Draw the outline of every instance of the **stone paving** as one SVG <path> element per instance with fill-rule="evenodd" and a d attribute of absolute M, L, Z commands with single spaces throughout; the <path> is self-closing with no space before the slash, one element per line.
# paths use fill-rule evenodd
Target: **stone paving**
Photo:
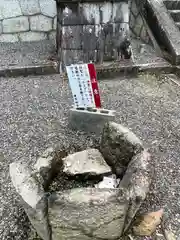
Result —
<path fill-rule="evenodd" d="M 22 240 L 27 239 L 28 229 L 28 223 L 23 211 L 18 204 L 14 189 L 10 183 L 9 172 L 9 163 L 21 159 L 31 165 L 37 156 L 41 154 L 44 149 L 57 143 L 63 144 L 83 142 L 84 148 L 92 146 L 92 141 L 90 137 L 85 136 L 81 133 L 72 133 L 67 127 L 67 118 L 68 110 L 72 104 L 70 91 L 67 82 L 60 79 L 59 75 L 46 76 L 21 78 L 0 78 L 0 85 L 0 149 L 1 153 L 0 158 L 0 223 L 0 236 L 1 240 Z M 129 128 L 146 143 L 154 157 L 152 162 L 155 166 L 156 172 L 151 191 L 145 205 L 142 210 L 155 210 L 164 207 L 167 217 L 167 224 L 172 226 L 180 238 L 180 200 L 180 191 L 179 186 L 180 176 L 179 159 L 180 152 L 179 148 L 180 116 L 179 110 L 180 100 L 179 91 L 178 87 L 168 80 L 167 76 L 158 78 L 144 75 L 137 78 L 118 78 L 114 80 L 108 80 L 100 82 L 100 87 L 102 96 L 103 106 L 107 108 L 111 108 L 117 110 L 116 122 L 123 124 Z"/>

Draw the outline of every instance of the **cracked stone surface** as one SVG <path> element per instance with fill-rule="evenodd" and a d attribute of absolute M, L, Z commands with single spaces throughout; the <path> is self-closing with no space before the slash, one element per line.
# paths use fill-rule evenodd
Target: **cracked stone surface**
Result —
<path fill-rule="evenodd" d="M 31 1 L 25 0 L 1 0 L 0 5 L 0 42 L 6 43 L 10 42 L 12 43 L 16 42 L 35 41 L 39 41 L 47 39 L 48 33 L 53 37 L 52 31 L 54 31 L 57 24 L 56 17 L 57 12 L 56 9 L 56 2 L 53 0 L 29 0 Z"/>
<path fill-rule="evenodd" d="M 53 21 L 52 19 L 42 15 L 38 15 L 36 16 L 32 16 L 30 19 L 30 29 L 33 31 L 42 31 L 47 32 L 51 30 L 52 29 L 52 25 Z"/>
<path fill-rule="evenodd" d="M 102 136 L 101 141 L 101 145 L 100 147 L 104 157 L 109 165 L 112 166 L 113 171 L 118 175 L 116 176 L 122 176 L 126 170 L 129 163 L 133 156 L 134 155 L 139 152 L 143 150 L 143 144 L 139 138 L 132 132 L 127 128 L 123 126 L 113 122 L 109 122 L 111 123 L 105 125 Z"/>
<path fill-rule="evenodd" d="M 81 133 L 74 134 L 66 128 L 68 110 L 72 103 L 70 91 L 67 83 L 61 79 L 59 75 L 48 76 L 9 78 L 1 78 L 0 85 L 0 130 L 1 136 L 0 172 L 1 176 L 0 181 L 1 190 L 0 199 L 0 236 L 1 240 L 23 240 L 28 238 L 29 224 L 27 218 L 22 208 L 19 206 L 13 186 L 11 185 L 8 170 L 9 163 L 21 159 L 30 165 L 35 162 L 35 159 L 47 148 L 59 142 L 66 144 L 83 142 L 84 147 L 92 147 L 92 140 Z M 179 160 L 180 151 L 179 149 L 180 115 L 179 111 L 180 99 L 179 89 L 175 84 L 168 80 L 171 76 L 156 77 L 147 75 L 143 75 L 138 78 L 120 78 L 100 82 L 103 106 L 109 109 L 111 108 L 117 110 L 116 122 L 120 123 L 128 127 L 142 139 L 150 149 L 152 155 L 152 162 L 155 166 L 155 174 L 150 192 L 144 205 L 142 211 L 153 211 L 160 207 L 164 208 L 167 216 L 166 225 L 171 227 L 178 237 L 180 237 L 180 201 L 180 190 L 179 183 L 180 179 Z"/>
<path fill-rule="evenodd" d="M 46 15 L 44 16 L 54 17 L 55 17 L 55 16 L 57 13 L 56 6 L 56 2 L 53 0 L 39 0 L 39 2 L 42 14 Z"/>
<path fill-rule="evenodd" d="M 1 44 L 7 44 L 5 43 L 10 42 L 11 44 L 14 43 L 18 42 L 19 40 L 18 34 L 1 34 L 0 36 L 0 40 Z"/>
<path fill-rule="evenodd" d="M 64 167 L 62 171 L 69 175 L 83 174 L 92 175 L 111 174 L 111 169 L 107 164 L 99 150 L 95 149 L 86 149 L 86 150 L 72 154 L 71 154 L 66 157 L 62 159 Z"/>
<path fill-rule="evenodd" d="M 19 3 L 19 1 L 18 0 L 14 0 L 10 2 L 5 0 L 1 0 L 0 3 L 0 10 L 1 8 L 0 15 L 0 20 L 7 18 L 17 17 L 18 16 L 22 15 L 21 9 Z"/>
<path fill-rule="evenodd" d="M 2 32 L 2 21 L 0 21 L 0 35 Z"/>
<path fill-rule="evenodd" d="M 43 41 L 47 39 L 47 33 L 43 32 L 36 32 L 31 31 L 27 32 L 17 34 L 19 35 L 19 37 L 20 41 L 25 42 L 31 42 L 33 44 L 32 42 L 40 41 L 41 40 Z"/>
<path fill-rule="evenodd" d="M 121 234 L 125 217 L 129 204 L 124 197 L 118 197 L 118 189 L 98 189 L 89 188 L 85 189 L 73 189 L 69 191 L 62 192 L 58 192 L 50 197 L 49 202 L 49 208 L 48 210 L 49 220 L 52 227 L 52 233 L 53 239 L 57 240 L 61 237 L 63 239 L 78 239 L 82 237 L 92 237 L 92 239 L 117 239 Z"/>
<path fill-rule="evenodd" d="M 29 0 L 22 0 L 24 1 L 20 1 L 21 11 L 22 9 L 22 14 L 27 15 L 32 15 L 40 13 L 40 8 L 39 1 L 35 0 L 27 1 Z"/>

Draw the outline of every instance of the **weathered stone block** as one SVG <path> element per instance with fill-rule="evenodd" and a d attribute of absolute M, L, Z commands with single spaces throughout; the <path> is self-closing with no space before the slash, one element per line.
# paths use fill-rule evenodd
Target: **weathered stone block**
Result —
<path fill-rule="evenodd" d="M 98 108 L 88 109 L 90 110 L 83 108 L 78 109 L 74 108 L 71 108 L 69 114 L 69 126 L 74 130 L 82 130 L 82 131 L 94 133 L 98 135 L 102 132 L 104 124 L 110 121 L 114 120 L 115 116 L 115 111 L 111 110 L 103 109 L 96 109 Z"/>
<path fill-rule="evenodd" d="M 129 23 L 129 7 L 128 2 L 114 2 L 113 5 L 113 12 L 112 10 L 113 16 L 112 16 L 113 18 L 113 22 L 118 23 Z"/>
<path fill-rule="evenodd" d="M 56 43 L 56 31 L 51 31 L 48 35 L 48 39 L 55 41 L 53 42 Z"/>
<path fill-rule="evenodd" d="M 138 15 L 135 20 L 134 29 L 133 27 L 133 32 L 138 36 L 140 36 L 141 30 L 143 26 L 143 21 L 141 15 Z"/>
<path fill-rule="evenodd" d="M 38 185 L 34 178 L 31 177 L 31 172 L 29 168 L 25 165 L 23 163 L 15 162 L 11 164 L 10 165 L 10 175 L 14 186 L 17 191 L 23 200 L 25 202 L 31 207 L 33 208 L 36 207 L 37 203 L 43 198 L 44 192 L 41 186 L 42 185 Z"/>
<path fill-rule="evenodd" d="M 58 164 L 57 154 L 55 149 L 51 148 L 47 148 L 37 160 L 36 164 L 34 166 L 34 174 L 37 178 L 41 184 L 46 190 L 54 176 L 57 172 Z M 60 166 L 60 161 L 59 164 Z"/>
<path fill-rule="evenodd" d="M 125 228 L 124 230 L 128 229 L 128 228 L 134 217 L 136 213 L 145 199 L 148 192 L 149 192 L 149 188 L 154 174 L 154 166 L 152 165 L 151 156 L 146 149 L 143 151 L 135 155 L 130 162 L 127 168 L 127 170 L 121 181 L 119 187 L 121 192 L 122 190 L 123 194 L 125 194 L 127 199 L 130 203 L 126 218 Z"/>
<path fill-rule="evenodd" d="M 68 156 L 62 159 L 64 168 L 63 170 L 66 174 L 71 175 L 83 174 L 94 175 L 101 175 L 110 173 L 111 175 L 111 168 L 108 166 L 99 150 L 95 149 L 88 149 L 83 151 L 68 155 Z"/>
<path fill-rule="evenodd" d="M 139 14 L 139 11 L 137 7 L 136 2 L 135 0 L 134 0 L 132 1 L 131 2 L 131 11 L 135 17 L 136 16 Z"/>
<path fill-rule="evenodd" d="M 19 3 L 19 1 L 18 0 L 14 0 L 10 2 L 6 0 L 1 0 L 0 3 L 0 10 L 1 8 L 0 15 L 0 20 L 7 18 L 11 18 L 16 17 L 22 15 L 21 9 Z"/>
<path fill-rule="evenodd" d="M 65 66 L 72 65 L 70 64 L 75 64 L 79 62 L 83 62 L 84 57 L 83 55 L 83 51 L 81 50 L 72 50 L 62 49 L 61 54 L 62 54 L 61 56 L 62 62 L 60 64 L 60 69 L 64 69 L 65 71 Z"/>
<path fill-rule="evenodd" d="M 101 51 L 99 50 L 95 50 L 97 49 L 93 50 L 94 49 L 89 50 L 87 49 L 89 48 L 85 48 L 84 50 L 83 48 L 83 62 L 88 63 L 86 62 L 91 62 L 91 61 L 95 63 L 97 63 L 100 58 L 101 54 Z"/>
<path fill-rule="evenodd" d="M 127 128 L 121 125 L 114 122 L 110 122 L 105 125 L 101 141 L 101 147 L 100 145 L 101 152 L 105 158 L 106 162 L 111 166 L 112 166 L 113 170 L 118 176 L 122 176 L 126 169 L 130 161 L 134 155 L 143 150 L 143 145 L 139 138 L 132 132 Z"/>
<path fill-rule="evenodd" d="M 53 25 L 51 24 L 53 24 L 53 20 L 50 18 L 42 15 L 38 15 L 36 16 L 31 16 L 30 19 L 30 29 L 33 31 L 42 31 L 47 32 L 51 30 L 52 30 Z"/>
<path fill-rule="evenodd" d="M 130 19 L 129 26 L 132 31 L 133 31 L 135 23 L 135 18 L 133 14 L 130 15 Z"/>
<path fill-rule="evenodd" d="M 53 240 L 57 240 L 61 237 L 62 240 L 75 239 L 85 239 L 89 240 L 89 238 L 108 239 L 106 234 L 108 229 L 108 236 L 110 240 L 116 239 L 121 236 L 124 224 L 126 212 L 128 208 L 128 202 L 123 196 L 119 196 L 118 189 L 97 189 L 89 188 L 83 189 L 74 189 L 67 191 L 57 193 L 51 196 L 49 200 L 49 220 L 52 227 L 52 232 Z"/>
<path fill-rule="evenodd" d="M 47 39 L 47 34 L 42 32 L 37 32 L 27 31 L 29 32 L 19 33 L 19 37 L 20 41 L 25 42 L 29 42 L 33 41 L 31 42 L 36 41 L 43 40 Z"/>
<path fill-rule="evenodd" d="M 146 27 L 143 25 L 141 29 L 140 37 L 144 42 L 149 43 L 150 43 L 150 38 L 147 31 Z"/>
<path fill-rule="evenodd" d="M 0 33 L 1 35 L 3 30 L 2 27 L 2 21 L 0 21 Z"/>
<path fill-rule="evenodd" d="M 83 50 L 87 50 L 88 51 L 97 49 L 98 45 L 98 37 L 101 42 L 100 35 L 100 28 L 98 26 L 90 25 L 84 25 L 82 29 L 82 46 Z"/>
<path fill-rule="evenodd" d="M 53 20 L 53 30 L 56 30 L 57 28 L 57 15 Z"/>
<path fill-rule="evenodd" d="M 29 24 L 28 17 L 22 16 L 20 17 L 19 17 L 8 19 L 3 20 L 3 32 L 6 33 L 13 33 L 24 32 L 29 30 Z"/>
<path fill-rule="evenodd" d="M 103 225 L 92 234 L 99 239 L 100 237 L 100 239 L 104 239 L 104 236 L 106 236 L 106 239 L 110 240 L 113 239 L 121 239 L 119 238 L 120 234 L 121 230 L 122 232 L 122 220 L 120 219 L 116 219 L 111 222 Z"/>
<path fill-rule="evenodd" d="M 84 16 L 86 20 L 88 26 L 89 25 L 96 25 L 100 24 L 101 20 L 100 22 L 100 10 L 99 6 L 100 7 L 99 3 L 82 3 L 83 13 Z"/>
<path fill-rule="evenodd" d="M 38 183 L 32 175 L 31 169 L 27 168 L 29 167 L 24 164 L 19 162 L 15 162 L 11 164 L 10 165 L 10 176 L 13 184 L 20 198 L 22 204 L 31 222 L 37 231 L 39 235 L 40 236 L 45 240 L 50 240 L 50 231 L 48 223 L 47 212 L 47 199 L 45 198 L 44 191 L 41 184 Z"/>
<path fill-rule="evenodd" d="M 41 12 L 40 9 L 39 2 L 36 0 L 20 0 L 20 4 L 22 12 L 22 14 L 27 15 L 32 15 L 37 14 Z"/>
<path fill-rule="evenodd" d="M 55 17 L 57 13 L 56 6 L 56 2 L 53 0 L 39 0 L 40 8 L 41 8 L 41 12 L 42 14 L 53 18 L 54 17 Z"/>
<path fill-rule="evenodd" d="M 128 34 L 129 30 L 129 23 L 116 23 L 114 24 L 115 32 L 115 36 L 118 40 L 118 37 L 122 42 L 123 37 Z"/>
<path fill-rule="evenodd" d="M 104 2 L 100 4 L 100 15 L 101 13 L 100 22 L 102 24 L 107 24 L 113 21 L 112 16 L 113 6 L 112 2 Z"/>
<path fill-rule="evenodd" d="M 73 3 L 68 3 L 66 7 L 61 12 L 59 9 L 58 14 L 58 19 L 60 23 L 61 21 L 63 26 L 66 26 L 71 25 L 69 26 L 76 25 L 81 25 L 88 24 L 88 23 L 83 13 L 82 6 L 77 2 L 71 2 Z M 72 10 L 73 8 L 73 12 Z"/>
<path fill-rule="evenodd" d="M 0 42 L 18 42 L 19 41 L 18 34 L 1 34 L 0 37 Z"/>
<path fill-rule="evenodd" d="M 113 46 L 114 34 L 114 24 L 112 23 L 107 23 L 109 24 L 105 24 L 101 25 L 101 33 L 99 37 L 100 41 L 97 43 L 99 44 L 98 49 L 100 49 L 101 54 L 103 53 L 104 56 L 101 56 L 101 62 L 106 61 L 106 60 L 109 61 L 114 60 L 113 57 L 113 52 L 114 44 Z M 119 40 L 118 41 L 119 43 Z"/>
<path fill-rule="evenodd" d="M 63 26 L 62 29 L 62 49 L 67 49 L 71 50 L 75 49 L 82 49 L 82 40 L 81 35 L 83 30 L 83 26 L 81 25 L 79 26 Z"/>

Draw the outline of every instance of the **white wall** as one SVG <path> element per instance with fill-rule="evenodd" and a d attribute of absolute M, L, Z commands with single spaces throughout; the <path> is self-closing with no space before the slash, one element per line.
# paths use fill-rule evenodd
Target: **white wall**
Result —
<path fill-rule="evenodd" d="M 0 0 L 0 42 L 7 42 L 30 41 L 34 41 L 55 38 L 56 20 L 56 2 L 53 0 Z"/>

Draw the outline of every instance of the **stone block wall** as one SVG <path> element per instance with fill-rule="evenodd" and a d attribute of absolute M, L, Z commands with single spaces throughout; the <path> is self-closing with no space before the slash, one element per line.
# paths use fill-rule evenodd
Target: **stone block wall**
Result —
<path fill-rule="evenodd" d="M 55 38 L 57 18 L 56 3 L 54 0 L 0 0 L 0 42 L 35 41 L 48 39 Z"/>
<path fill-rule="evenodd" d="M 67 46 L 69 41 L 66 42 L 67 38 L 67 32 L 71 35 L 74 34 L 78 35 L 78 31 L 82 31 L 84 40 L 84 42 L 89 41 L 90 51 L 87 48 L 88 54 L 92 55 L 92 58 L 100 58 L 99 51 L 91 51 L 96 49 L 95 44 L 99 38 L 99 34 L 101 31 L 101 37 L 106 41 L 106 52 L 109 52 L 106 57 L 112 56 L 114 53 L 110 53 L 109 50 L 112 44 L 112 36 L 111 32 L 120 30 L 125 32 L 130 30 L 132 36 L 141 39 L 146 43 L 149 43 L 150 41 L 143 18 L 142 19 L 138 0 L 124 1 L 120 1 L 118 2 L 106 2 L 99 5 L 96 3 L 89 3 L 79 4 L 80 9 L 83 9 L 86 19 L 86 24 L 82 28 L 82 17 L 81 20 L 81 24 L 78 23 L 74 11 L 76 7 L 75 3 L 65 9 L 63 13 L 62 29 L 66 34 L 64 37 L 64 46 L 66 49 L 67 58 L 71 57 L 72 53 Z M 36 41 L 48 39 L 55 39 L 57 22 L 57 17 L 56 0 L 0 0 L 0 42 Z M 73 8 L 73 17 L 70 24 L 68 22 L 69 15 Z M 92 37 L 93 33 L 95 33 L 95 37 L 90 40 L 90 36 Z M 128 6 L 130 10 L 130 14 L 127 16 Z M 79 40 L 79 45 L 82 45 L 82 39 Z M 117 11 L 118 11 L 120 16 L 116 17 Z M 113 25 L 106 24 L 112 21 Z M 82 50 L 80 46 L 75 49 Z M 94 25 L 92 28 L 92 23 L 94 20 Z M 102 35 L 102 28 L 104 28 L 104 31 Z M 76 52 L 77 55 L 81 52 Z M 98 47 L 102 49 L 102 46 Z"/>
<path fill-rule="evenodd" d="M 129 5 L 130 11 L 130 15 L 129 24 L 131 36 L 142 40 L 144 43 L 151 44 L 151 41 L 148 33 L 147 28 L 145 21 L 142 16 L 142 11 L 143 3 L 144 1 L 135 0 L 131 0 L 131 1 Z"/>
<path fill-rule="evenodd" d="M 59 35 L 57 39 L 59 56 L 61 64 L 60 69 L 63 71 L 64 66 L 79 62 L 87 62 L 91 61 L 101 63 L 105 60 L 109 61 L 118 59 L 117 53 L 119 52 L 120 45 L 123 40 L 125 36 L 129 34 L 129 0 L 118 0 L 120 1 L 104 2 L 95 2 L 67 3 L 65 7 L 60 4 L 57 10 L 58 20 L 58 31 Z"/>

